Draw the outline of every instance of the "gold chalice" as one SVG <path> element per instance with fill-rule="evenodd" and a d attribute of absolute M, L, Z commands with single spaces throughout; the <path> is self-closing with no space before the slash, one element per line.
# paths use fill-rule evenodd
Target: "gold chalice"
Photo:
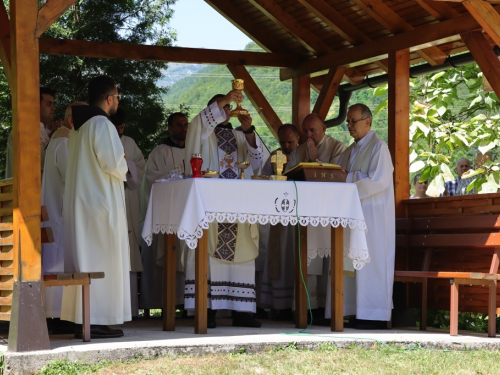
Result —
<path fill-rule="evenodd" d="M 241 91 L 244 90 L 244 80 L 240 79 L 236 79 L 231 81 L 233 90 L 237 90 Z M 240 114 L 244 114 L 247 115 L 248 113 L 249 112 L 241 107 L 241 103 L 237 103 L 237 107 L 233 110 L 231 112 L 230 117 L 237 117 L 239 113 Z"/>
<path fill-rule="evenodd" d="M 246 162 L 248 161 L 244 162 L 237 162 L 236 161 L 235 166 L 240 169 L 239 179 L 245 179 L 245 177 L 244 170 L 248 168 L 250 166 L 250 162 Z"/>

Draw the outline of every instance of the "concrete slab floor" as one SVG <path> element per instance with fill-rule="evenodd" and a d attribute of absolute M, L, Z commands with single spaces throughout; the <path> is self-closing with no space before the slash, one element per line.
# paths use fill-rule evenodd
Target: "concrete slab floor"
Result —
<path fill-rule="evenodd" d="M 115 361 L 128 360 L 140 357 L 153 358 L 168 354 L 182 354 L 195 355 L 213 353 L 234 353 L 243 348 L 249 353 L 268 350 L 294 342 L 301 349 L 315 349 L 323 342 L 331 342 L 339 348 L 349 348 L 352 344 L 370 347 L 374 342 L 395 343 L 409 347 L 416 345 L 425 348 L 459 350 L 465 349 L 474 350 L 481 349 L 500 350 L 500 337 L 488 338 L 486 334 L 479 334 L 468 331 L 459 332 L 459 336 L 451 337 L 448 331 L 432 329 L 421 331 L 416 328 L 394 328 L 390 330 L 362 331 L 348 328 L 343 332 L 331 332 L 329 327 L 313 326 L 302 333 L 289 322 L 276 322 L 262 319 L 262 328 L 247 328 L 231 327 L 231 319 L 217 319 L 217 329 L 209 329 L 206 335 L 194 335 L 193 320 L 177 320 L 176 332 L 163 332 L 161 319 L 137 319 L 120 326 L 125 333 L 124 337 L 113 339 L 93 339 L 89 344 L 73 338 L 73 335 L 50 335 L 50 341 L 52 350 L 20 353 L 7 352 L 8 324 L 0 324 L 0 350 L 4 352 L 5 374 L 36 374 L 43 366 L 56 359 L 94 363 L 103 360 Z"/>

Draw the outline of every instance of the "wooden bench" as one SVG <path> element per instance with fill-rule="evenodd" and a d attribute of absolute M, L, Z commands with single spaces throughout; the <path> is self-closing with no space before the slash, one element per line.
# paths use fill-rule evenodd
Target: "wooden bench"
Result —
<path fill-rule="evenodd" d="M 450 335 L 454 336 L 458 334 L 458 313 L 459 309 L 460 285 L 481 286 L 488 287 L 488 295 L 487 299 L 489 319 L 488 324 L 488 337 L 496 337 L 496 314 L 500 312 L 497 308 L 497 287 L 500 251 L 500 215 L 462 215 L 458 216 L 427 217 L 403 219 L 396 219 L 396 248 L 406 248 L 410 259 L 418 259 L 417 265 L 410 261 L 407 265 L 408 270 L 395 270 L 395 281 L 422 283 L 422 304 L 420 329 L 425 330 L 427 317 L 428 287 L 429 279 L 444 279 L 450 281 Z M 416 251 L 421 252 L 420 256 L 414 257 L 410 256 Z"/>

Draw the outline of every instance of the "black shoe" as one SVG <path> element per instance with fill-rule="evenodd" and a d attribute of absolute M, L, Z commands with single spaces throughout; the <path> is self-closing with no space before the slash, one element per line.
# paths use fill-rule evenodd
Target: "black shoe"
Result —
<path fill-rule="evenodd" d="M 216 322 L 215 318 L 216 316 L 217 310 L 207 309 L 207 328 L 216 328 Z"/>
<path fill-rule="evenodd" d="M 256 320 L 248 313 L 238 312 L 234 312 L 233 314 L 232 325 L 236 327 L 241 327 L 260 328 L 262 323 Z"/>
<path fill-rule="evenodd" d="M 269 319 L 269 315 L 268 311 L 262 308 L 258 307 L 257 306 L 256 317 L 259 319 Z"/>
<path fill-rule="evenodd" d="M 47 322 L 50 335 L 51 334 L 71 334 L 75 332 L 75 324 L 72 322 L 61 320 L 59 318 L 55 318 L 51 319 L 47 318 Z"/>
<path fill-rule="evenodd" d="M 115 338 L 122 337 L 124 334 L 121 329 L 113 329 L 108 326 L 104 325 L 91 325 L 90 330 L 91 335 L 91 339 L 102 338 Z M 74 335 L 75 339 L 83 339 L 82 325 L 76 324 L 75 327 L 75 333 Z"/>
<path fill-rule="evenodd" d="M 294 315 L 292 309 L 284 309 L 282 310 L 272 310 L 271 320 L 276 321 L 294 321 Z"/>
<path fill-rule="evenodd" d="M 387 329 L 387 321 L 368 320 L 356 319 L 355 328 L 361 330 L 383 330 Z"/>

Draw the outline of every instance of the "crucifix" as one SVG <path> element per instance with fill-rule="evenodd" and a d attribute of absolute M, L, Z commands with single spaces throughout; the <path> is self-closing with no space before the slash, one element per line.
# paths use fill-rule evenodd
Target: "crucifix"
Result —
<path fill-rule="evenodd" d="M 283 171 L 284 165 L 285 164 L 287 163 L 287 159 L 286 155 L 283 154 L 281 150 L 277 150 L 275 154 L 271 156 L 271 163 L 273 170 L 274 174 L 278 176 L 281 176 Z"/>

